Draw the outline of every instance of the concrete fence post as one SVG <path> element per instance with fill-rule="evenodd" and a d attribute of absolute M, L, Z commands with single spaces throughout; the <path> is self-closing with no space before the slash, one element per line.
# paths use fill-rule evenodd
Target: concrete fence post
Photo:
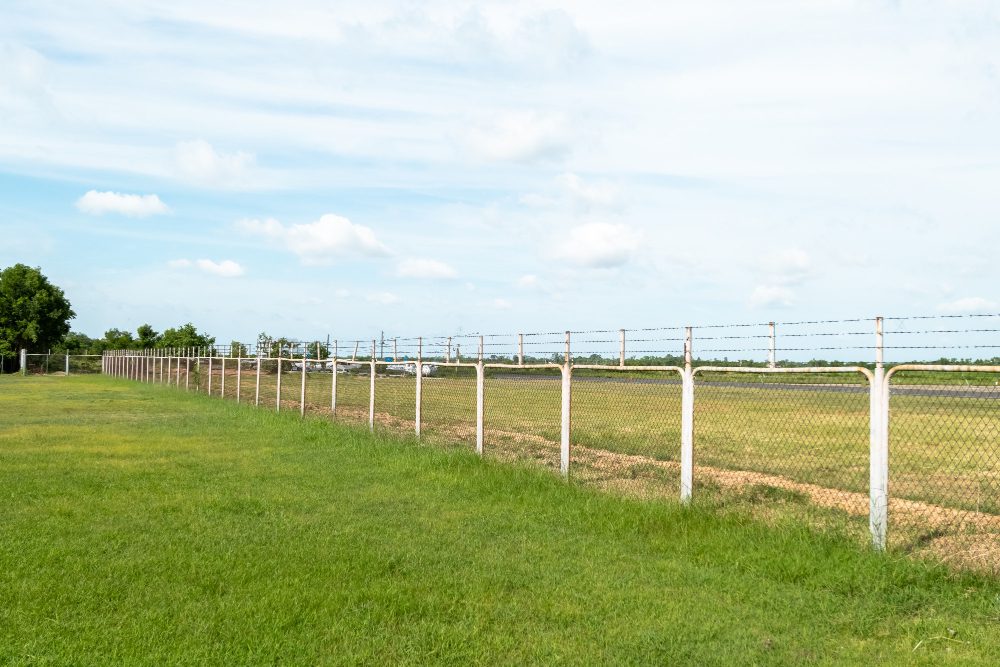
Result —
<path fill-rule="evenodd" d="M 207 389 L 207 393 L 210 397 L 212 394 L 212 388 L 213 372 L 212 374 L 213 366 L 213 357 L 209 355 L 208 360 L 208 368 Z"/>
<path fill-rule="evenodd" d="M 769 368 L 776 368 L 776 333 L 775 322 L 769 322 L 769 341 L 768 364 Z"/>
<path fill-rule="evenodd" d="M 888 516 L 888 387 L 885 381 L 884 354 L 883 317 L 876 317 L 876 346 L 875 351 L 876 365 L 870 391 L 870 513 L 869 522 L 873 545 L 878 550 L 884 550 L 886 545 Z"/>
<path fill-rule="evenodd" d="M 276 387 L 276 412 L 280 412 L 281 402 L 281 390 L 282 364 L 281 349 L 278 350 L 277 364 Z"/>
<path fill-rule="evenodd" d="M 374 430 L 375 401 L 376 379 L 376 342 L 373 338 L 371 346 L 370 379 L 369 412 L 369 426 L 370 432 Z"/>
<path fill-rule="evenodd" d="M 189 391 L 190 377 L 190 357 L 185 357 L 185 387 L 186 391 Z"/>
<path fill-rule="evenodd" d="M 27 353 L 26 349 L 21 348 L 19 356 L 19 360 L 21 375 L 26 377 L 27 365 Z"/>
<path fill-rule="evenodd" d="M 241 398 L 242 370 L 242 345 L 237 351 L 236 392 L 236 402 L 239 403 Z"/>
<path fill-rule="evenodd" d="M 422 337 L 418 337 L 417 341 L 417 357 L 415 367 L 415 437 L 419 440 L 421 433 L 422 407 L 422 377 L 423 373 L 422 356 Z"/>
<path fill-rule="evenodd" d="M 518 332 L 517 337 L 517 358 L 519 366 L 523 366 L 524 362 L 524 355 L 523 334 Z"/>
<path fill-rule="evenodd" d="M 452 336 L 447 337 L 446 361 L 446 363 L 451 363 L 451 358 Z"/>
<path fill-rule="evenodd" d="M 561 415 L 560 471 L 564 478 L 568 478 L 570 469 L 571 445 L 571 384 L 572 368 L 571 345 L 571 332 L 565 331 L 565 358 L 562 370 Z"/>
<path fill-rule="evenodd" d="M 65 375 L 68 376 L 70 375 L 70 356 L 68 352 L 67 352 L 65 356 Z"/>
<path fill-rule="evenodd" d="M 481 457 L 484 453 L 485 425 L 485 369 L 481 360 L 475 365 L 476 375 L 476 451 Z"/>
<path fill-rule="evenodd" d="M 254 405 L 259 407 L 260 401 L 260 378 L 262 358 L 258 348 L 256 358 L 255 381 L 255 392 Z"/>
<path fill-rule="evenodd" d="M 306 353 L 304 351 L 302 359 L 301 381 L 300 396 L 300 417 L 304 418 L 305 414 L 307 367 Z"/>
<path fill-rule="evenodd" d="M 337 360 L 338 356 L 338 343 L 336 339 L 333 342 L 332 366 L 331 389 L 331 411 L 336 417 L 337 395 L 337 368 L 338 364 Z"/>
<path fill-rule="evenodd" d="M 226 356 L 222 356 L 221 360 L 220 381 L 220 397 L 225 398 L 226 364 Z"/>
<path fill-rule="evenodd" d="M 694 434 L 694 380 L 692 364 L 692 327 L 686 327 L 684 345 L 684 368 L 682 378 L 681 452 L 681 478 L 680 499 L 682 503 L 687 504 L 691 501 L 693 486 L 693 456 Z"/>

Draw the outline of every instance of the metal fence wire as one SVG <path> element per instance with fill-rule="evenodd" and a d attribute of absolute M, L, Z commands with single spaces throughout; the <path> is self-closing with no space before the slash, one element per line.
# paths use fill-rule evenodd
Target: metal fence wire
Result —
<path fill-rule="evenodd" d="M 476 449 L 477 404 L 477 380 L 475 367 L 468 365 L 431 364 L 429 369 L 421 378 L 421 442 L 449 448 Z"/>
<path fill-rule="evenodd" d="M 571 472 L 574 480 L 604 489 L 644 497 L 675 497 L 680 484 L 681 368 L 628 368 L 575 366 L 573 370 L 571 402 Z"/>
<path fill-rule="evenodd" d="M 862 371 L 830 372 L 811 372 L 807 369 L 786 369 L 781 373 L 749 369 L 744 372 L 698 369 L 695 375 L 694 430 L 696 495 L 716 496 L 716 502 L 748 505 L 764 515 L 778 506 L 799 505 L 801 510 L 836 510 L 856 519 L 855 524 L 860 527 L 869 510 L 869 485 L 870 409 L 869 378 Z"/>
<path fill-rule="evenodd" d="M 485 455 L 507 462 L 541 466 L 558 471 L 560 467 L 560 443 L 562 375 L 559 368 L 551 365 L 539 365 L 530 367 L 503 367 L 489 366 L 484 369 L 484 417 L 483 450 Z"/>
<path fill-rule="evenodd" d="M 927 543 L 945 557 L 959 551 L 972 558 L 994 558 L 1000 555 L 996 547 L 1000 529 L 1000 373 L 903 370 L 892 374 L 889 379 L 890 430 L 889 435 L 889 511 L 894 540 L 903 544 Z"/>

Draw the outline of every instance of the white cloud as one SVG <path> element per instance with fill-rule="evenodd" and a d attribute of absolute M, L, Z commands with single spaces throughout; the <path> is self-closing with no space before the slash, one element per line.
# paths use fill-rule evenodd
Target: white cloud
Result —
<path fill-rule="evenodd" d="M 216 262 L 206 259 L 198 259 L 195 263 L 198 268 L 204 272 L 224 277 L 237 277 L 243 275 L 244 271 L 243 267 L 234 261 L 230 260 L 224 260 L 220 262 Z"/>
<path fill-rule="evenodd" d="M 401 261 L 397 266 L 396 275 L 400 277 L 424 279 L 453 279 L 457 277 L 457 271 L 452 267 L 440 261 L 431 259 L 421 258 L 408 258 Z"/>
<path fill-rule="evenodd" d="M 531 162 L 558 159 L 570 152 L 565 120 L 560 116 L 552 114 L 542 114 L 531 112 L 513 112 L 498 116 L 488 123 L 472 129 L 467 135 L 467 144 L 476 156 L 491 161 Z"/>
<path fill-rule="evenodd" d="M 154 215 L 167 213 L 169 209 L 156 194 L 145 195 L 125 194 L 109 191 L 103 192 L 91 190 L 76 201 L 76 208 L 82 212 L 94 215 L 102 215 L 106 213 L 115 213 L 130 217 L 142 218 Z"/>
<path fill-rule="evenodd" d="M 269 238 L 281 244 L 288 250 L 298 255 L 303 264 L 326 264 L 337 258 L 358 255 L 376 257 L 390 255 L 389 250 L 377 238 L 370 228 L 355 224 L 346 218 L 327 213 L 313 223 L 285 225 L 274 219 L 261 220 L 247 219 L 239 221 L 236 226 L 245 232 Z"/>
<path fill-rule="evenodd" d="M 801 283 L 810 277 L 813 271 L 812 261 L 808 253 L 798 248 L 786 248 L 770 254 L 763 258 L 758 268 L 766 275 L 769 283 L 784 285 L 795 285 Z"/>
<path fill-rule="evenodd" d="M 557 178 L 558 182 L 573 199 L 576 204 L 584 208 L 616 208 L 619 204 L 619 192 L 617 187 L 605 182 L 586 183 L 575 173 L 564 173 Z"/>
<path fill-rule="evenodd" d="M 385 305 L 391 305 L 399 302 L 400 300 L 399 296 L 393 293 L 385 291 L 380 292 L 371 293 L 366 296 L 366 300 L 370 302 Z"/>
<path fill-rule="evenodd" d="M 536 274 L 524 274 L 516 281 L 516 285 L 520 288 L 528 289 L 538 287 L 539 285 L 539 280 Z"/>
<path fill-rule="evenodd" d="M 492 308 L 499 310 L 508 310 L 512 308 L 513 304 L 509 301 L 503 298 L 495 298 L 492 302 Z"/>
<path fill-rule="evenodd" d="M 943 312 L 955 314 L 961 314 L 991 312 L 997 312 L 1000 308 L 1000 303 L 980 297 L 964 297 L 945 303 L 939 305 L 938 310 Z"/>
<path fill-rule="evenodd" d="M 212 260 L 206 259 L 191 260 L 187 259 L 175 259 L 167 262 L 168 267 L 180 270 L 185 269 L 196 268 L 202 272 L 217 276 L 229 278 L 242 276 L 245 272 L 244 268 L 239 264 L 232 260 L 224 260 L 217 262 Z"/>
<path fill-rule="evenodd" d="M 240 151 L 232 153 L 217 152 L 212 145 L 203 139 L 177 143 L 175 150 L 175 162 L 179 175 L 183 178 L 197 185 L 211 187 L 238 187 L 244 184 L 249 171 L 255 163 L 255 156 L 251 153 Z"/>
<path fill-rule="evenodd" d="M 754 289 L 749 298 L 749 305 L 756 308 L 765 307 L 786 307 L 794 305 L 794 293 L 790 288 L 779 285 L 758 285 Z"/>
<path fill-rule="evenodd" d="M 569 233 L 569 238 L 561 243 L 554 253 L 556 257 L 576 265 L 593 268 L 610 268 L 622 265 L 629 261 L 637 250 L 639 241 L 637 233 L 623 224 L 590 223 L 572 229 Z"/>

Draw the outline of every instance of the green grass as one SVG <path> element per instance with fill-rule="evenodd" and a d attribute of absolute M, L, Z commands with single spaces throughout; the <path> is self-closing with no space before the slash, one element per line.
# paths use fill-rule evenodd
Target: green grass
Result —
<path fill-rule="evenodd" d="M 791 521 L 767 526 L 748 518 L 600 494 L 536 470 L 506 467 L 461 451 L 445 451 L 310 419 L 102 377 L 1 379 L 0 388 L 0 664 L 553 664 L 800 664 L 804 663 L 997 664 L 1000 659 L 1000 582 L 867 552 L 832 533 L 819 534 Z M 787 495 L 762 488 L 762 503 Z"/>
<path fill-rule="evenodd" d="M 746 471 L 771 476 L 771 484 L 818 486 L 833 505 L 850 505 L 856 527 L 864 528 L 857 516 L 868 510 L 869 403 L 863 378 L 858 374 L 783 375 L 715 373 L 698 381 L 695 403 L 696 484 L 719 482 L 727 471 Z M 1000 403 L 997 391 L 981 387 L 977 398 L 897 394 L 893 396 L 890 444 L 891 545 L 907 549 L 956 552 L 955 544 L 941 546 L 941 539 L 971 526 L 960 513 L 981 513 L 973 521 L 984 547 L 1000 551 Z M 643 382 L 647 377 L 676 378 L 674 373 L 579 371 L 573 385 L 572 410 L 573 473 L 577 481 L 636 495 L 676 496 L 679 485 L 680 431 L 680 385 Z M 492 457 L 555 469 L 559 467 L 560 386 L 558 369 L 488 369 L 485 388 L 485 452 Z M 425 442 L 469 449 L 475 444 L 475 391 L 474 368 L 442 368 L 424 383 L 422 421 Z M 415 378 L 379 375 L 376 380 L 376 423 L 394 432 L 408 435 L 414 431 Z M 337 419 L 345 423 L 368 423 L 369 376 L 357 374 L 337 375 Z M 307 411 L 329 415 L 332 378 L 329 373 L 310 373 L 307 378 Z M 295 372 L 282 375 L 283 410 L 297 411 L 302 376 Z M 938 387 L 964 374 L 905 372 L 895 377 Z M 261 376 L 261 403 L 275 406 L 276 375 Z M 795 379 L 812 384 L 850 384 L 859 392 L 839 392 L 821 388 L 787 386 Z M 245 402 L 254 398 L 254 372 L 243 373 L 241 397 Z M 231 359 L 225 393 L 235 399 L 235 375 Z M 213 368 L 213 393 L 221 389 L 218 359 Z M 724 490 L 736 484 L 731 476 L 713 488 Z M 202 392 L 207 388 L 207 361 L 200 375 Z M 905 501 L 917 501 L 921 507 L 905 506 Z M 786 381 L 775 387 L 774 378 Z"/>

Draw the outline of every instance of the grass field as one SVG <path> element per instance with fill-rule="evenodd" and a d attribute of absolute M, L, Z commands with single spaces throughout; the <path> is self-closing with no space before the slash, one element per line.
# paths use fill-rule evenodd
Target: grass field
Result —
<path fill-rule="evenodd" d="M 762 382 L 759 389 L 728 386 L 723 380 L 745 379 L 714 374 L 713 381 L 701 382 L 696 393 L 696 462 L 707 467 L 768 473 L 834 490 L 867 494 L 869 434 L 867 393 L 775 388 Z M 893 398 L 893 428 L 891 446 L 893 497 L 923 502 L 951 509 L 1000 514 L 1000 391 L 985 389 L 982 398 L 965 398 L 903 395 Z M 680 436 L 680 385 L 646 383 L 629 380 L 573 383 L 573 445 L 659 461 L 678 461 Z M 486 447 L 503 458 L 531 461 L 557 468 L 560 410 L 558 373 L 514 375 L 506 371 L 486 380 Z M 423 428 L 428 437 L 472 447 L 475 433 L 475 383 L 469 374 L 429 378 L 424 381 Z M 376 381 L 376 410 L 378 422 L 401 432 L 413 432 L 415 381 L 412 377 L 379 377 Z M 367 422 L 369 382 L 368 376 L 339 375 L 337 392 L 342 419 Z M 315 373 L 307 377 L 308 408 L 323 412 L 330 403 L 330 374 Z M 288 409 L 297 410 L 301 378 L 296 374 L 285 374 L 282 394 Z M 864 389 L 860 376 L 823 377 L 824 385 Z M 274 405 L 275 376 L 264 376 L 263 401 Z M 675 469 L 660 470 L 667 479 L 680 481 Z M 642 476 L 638 471 L 615 469 L 613 475 Z M 921 373 L 929 385 L 937 382 L 926 373 Z"/>
<path fill-rule="evenodd" d="M 729 505 L 732 491 L 765 484 L 791 492 L 806 501 L 796 512 L 817 505 L 840 512 L 839 522 L 850 527 L 861 541 L 867 539 L 869 464 L 869 404 L 864 377 L 856 374 L 793 375 L 779 385 L 766 375 L 713 373 L 698 381 L 695 404 L 695 493 Z M 982 383 L 964 396 L 900 394 L 893 397 L 890 448 L 890 544 L 948 558 L 974 553 L 973 566 L 1000 570 L 1000 390 Z M 679 487 L 680 423 L 680 385 L 649 380 L 676 380 L 675 373 L 580 371 L 572 387 L 572 474 L 575 481 L 634 495 L 676 499 Z M 560 386 L 558 369 L 488 370 L 485 386 L 485 453 L 497 459 L 559 469 Z M 423 381 L 422 434 L 426 443 L 470 449 L 475 445 L 475 369 L 450 367 Z M 415 377 L 379 375 L 376 379 L 375 420 L 380 428 L 407 435 L 414 432 Z M 367 424 L 370 380 L 363 365 L 360 374 L 337 374 L 337 419 L 348 423 Z M 316 372 L 306 376 L 306 412 L 331 416 L 332 374 Z M 954 373 L 905 372 L 896 376 L 911 390 L 918 379 L 924 388 L 954 386 Z M 282 373 L 282 410 L 298 412 L 302 378 L 299 372 Z M 272 372 L 260 377 L 260 402 L 275 407 L 278 376 Z M 239 397 L 245 402 L 255 400 L 256 376 L 251 368 L 242 374 Z M 230 362 L 225 381 L 225 396 L 236 399 L 236 373 Z M 211 375 L 214 395 L 224 388 L 218 359 Z M 207 362 L 193 384 L 208 391 Z"/>
<path fill-rule="evenodd" d="M 817 533 L 794 521 L 763 524 L 739 513 L 726 515 L 602 494 L 531 469 L 506 467 L 461 451 L 440 450 L 333 424 L 105 377 L 1 379 L 0 386 L 0 664 L 285 664 L 502 663 L 788 664 L 792 663 L 995 664 L 1000 660 L 1000 582 L 866 551 L 832 532 Z"/>

